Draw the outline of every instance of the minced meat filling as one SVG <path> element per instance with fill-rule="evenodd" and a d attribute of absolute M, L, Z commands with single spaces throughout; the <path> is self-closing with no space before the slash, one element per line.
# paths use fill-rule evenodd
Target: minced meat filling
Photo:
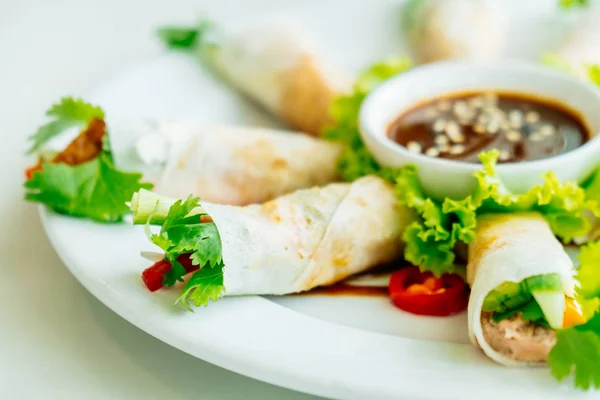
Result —
<path fill-rule="evenodd" d="M 482 312 L 481 321 L 484 339 L 494 350 L 517 361 L 528 362 L 547 362 L 549 353 L 556 342 L 556 336 L 555 331 L 549 328 L 545 328 L 528 321 L 524 321 L 520 313 L 499 322 L 494 322 L 492 318 L 492 313 L 486 312 Z"/>

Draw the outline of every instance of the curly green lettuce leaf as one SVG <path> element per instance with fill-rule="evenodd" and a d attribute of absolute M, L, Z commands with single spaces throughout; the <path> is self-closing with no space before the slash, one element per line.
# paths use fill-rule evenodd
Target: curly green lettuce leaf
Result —
<path fill-rule="evenodd" d="M 484 168 L 474 174 L 478 184 L 475 193 L 475 201 L 479 203 L 478 213 L 495 212 L 513 212 L 536 211 L 542 214 L 550 225 L 554 233 L 568 243 L 575 237 L 583 235 L 589 230 L 590 226 L 589 220 L 582 214 L 590 208 L 590 203 L 586 197 L 585 191 L 575 182 L 560 183 L 552 171 L 544 174 L 542 184 L 534 186 L 526 192 L 521 194 L 513 194 L 505 187 L 496 171 L 497 151 L 481 154 L 480 158 Z"/>
<path fill-rule="evenodd" d="M 338 170 L 345 181 L 352 181 L 367 175 L 376 175 L 393 182 L 397 171 L 393 169 L 380 166 L 365 146 L 360 135 L 358 124 L 358 117 L 361 104 L 369 93 L 377 86 L 386 80 L 409 69 L 412 65 L 411 61 L 405 57 L 392 57 L 374 64 L 360 74 L 350 94 L 338 96 L 331 105 L 330 113 L 334 122 L 331 126 L 325 129 L 323 135 L 325 139 L 343 144 L 344 149 L 337 165 Z"/>
<path fill-rule="evenodd" d="M 600 169 L 596 169 L 581 185 L 585 192 L 586 196 L 589 200 L 595 201 L 596 203 L 600 204 Z"/>
<path fill-rule="evenodd" d="M 579 292 L 584 298 L 589 299 L 600 297 L 600 241 L 596 241 L 581 247 L 578 259 L 580 264 L 577 273 L 578 280 L 580 284 Z"/>
<path fill-rule="evenodd" d="M 556 335 L 557 339 L 556 343 L 549 354 L 548 363 L 554 377 L 561 381 L 573 374 L 576 387 L 586 390 L 592 387 L 596 388 L 600 388 L 600 355 L 600 313 L 596 313 L 589 321 L 584 324 L 565 329 L 558 330 Z"/>
<path fill-rule="evenodd" d="M 151 188 L 151 184 L 141 183 L 142 174 L 134 173 L 128 173 L 120 171 L 113 166 L 108 154 L 103 152 L 96 158 L 83 164 L 74 166 L 46 163 L 42 170 L 34 173 L 32 179 L 23 184 L 26 189 L 25 200 L 42 203 L 63 214 L 79 217 L 85 217 L 104 222 L 119 222 L 128 210 L 126 203 L 134 193 L 142 188 Z"/>
<path fill-rule="evenodd" d="M 104 119 L 104 112 L 100 107 L 94 106 L 82 100 L 69 97 L 65 97 L 55 104 L 50 107 L 46 112 L 46 116 L 51 117 L 50 121 L 39 128 L 36 133 L 28 138 L 32 143 L 27 153 L 30 154 L 41 150 L 46 143 L 66 130 L 75 127 L 81 128 L 87 124 L 93 118 Z"/>
<path fill-rule="evenodd" d="M 398 175 L 396 183 L 399 202 L 413 208 L 421 216 L 421 220 L 412 224 L 405 232 L 403 238 L 406 244 L 405 258 L 422 269 L 431 271 L 438 276 L 446 272 L 457 272 L 454 250 L 459 243 L 469 243 L 475 236 L 478 216 L 488 213 L 495 213 L 537 211 L 545 217 L 555 234 L 567 242 L 573 238 L 585 234 L 591 225 L 583 213 L 590 209 L 592 203 L 586 198 L 585 191 L 575 183 L 560 183 L 551 172 L 544 175 L 542 184 L 533 187 L 525 193 L 515 194 L 507 189 L 496 172 L 497 151 L 491 151 L 480 155 L 483 168 L 475 173 L 476 187 L 471 195 L 461 200 L 447 198 L 442 201 L 438 201 L 428 198 L 420 185 L 415 168 L 410 166 L 402 168 Z"/>
<path fill-rule="evenodd" d="M 408 70 L 412 67 L 413 63 L 408 57 L 394 56 L 373 64 L 359 75 L 355 83 L 354 91 L 358 93 L 362 93 L 366 95 L 382 83 L 392 77 Z"/>
<path fill-rule="evenodd" d="M 455 246 L 460 241 L 468 243 L 473 237 L 476 224 L 475 206 L 470 197 L 460 201 L 448 199 L 444 203 L 429 199 L 421 187 L 415 166 L 404 166 L 397 175 L 396 184 L 396 193 L 400 204 L 413 208 L 421 217 L 421 221 L 413 222 L 405 231 L 403 238 L 406 245 L 404 256 L 410 262 L 439 276 L 447 272 L 456 272 L 455 259 Z"/>
<path fill-rule="evenodd" d="M 200 198 L 191 196 L 184 200 L 175 200 L 143 190 L 132 196 L 130 205 L 135 224 L 140 224 L 160 221 L 161 227 L 159 233 L 153 233 L 148 229 L 147 234 L 150 241 L 165 252 L 165 257 L 173 267 L 163 275 L 163 285 L 172 286 L 177 282 L 182 282 L 188 271 L 176 260 L 182 255 L 189 255 L 193 265 L 201 267 L 188 282 L 178 301 L 188 309 L 190 302 L 198 306 L 207 304 L 209 300 L 215 300 L 224 293 L 223 276 L 222 244 L 218 230 L 214 222 L 203 221 L 201 217 L 207 214 L 200 206 Z M 165 212 L 165 205 L 170 206 Z"/>

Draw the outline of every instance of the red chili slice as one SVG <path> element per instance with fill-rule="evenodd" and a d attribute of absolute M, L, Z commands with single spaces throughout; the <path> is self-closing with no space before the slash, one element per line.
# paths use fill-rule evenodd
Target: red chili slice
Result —
<path fill-rule="evenodd" d="M 392 302 L 397 307 L 403 310 L 417 315 L 440 316 L 449 316 L 460 312 L 467 308 L 468 300 L 468 288 L 464 280 L 458 274 L 444 274 L 439 279 L 430 272 L 421 272 L 418 267 L 412 266 L 393 273 L 389 285 L 389 291 Z"/>
<path fill-rule="evenodd" d="M 164 276 L 172 267 L 170 263 L 166 260 L 162 260 L 157 262 L 142 272 L 142 278 L 148 289 L 152 292 L 159 290 L 163 286 Z M 178 257 L 177 260 L 185 269 L 188 274 L 199 269 L 199 265 L 193 265 L 191 260 L 189 254 L 185 254 Z"/>

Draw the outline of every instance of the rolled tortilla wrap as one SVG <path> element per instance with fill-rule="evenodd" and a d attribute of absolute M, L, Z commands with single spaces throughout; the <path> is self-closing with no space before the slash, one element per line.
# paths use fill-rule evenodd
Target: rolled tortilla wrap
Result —
<path fill-rule="evenodd" d="M 448 59 L 492 60 L 498 58 L 503 51 L 508 31 L 507 17 L 504 3 L 493 0 L 410 0 L 405 13 L 404 28 L 416 59 L 421 63 L 425 63 Z"/>
<path fill-rule="evenodd" d="M 172 260 L 190 253 L 190 244 L 194 250 L 193 255 L 201 269 L 191 277 L 182 294 L 184 305 L 188 303 L 187 296 L 199 294 L 194 302 L 196 306 L 208 304 L 208 298 L 204 294 L 208 289 L 204 282 L 194 283 L 195 274 L 209 274 L 212 282 L 220 282 L 215 294 L 224 295 L 267 294 L 280 295 L 308 290 L 318 286 L 331 284 L 381 264 L 401 257 L 403 244 L 401 238 L 404 228 L 415 219 L 414 211 L 398 204 L 393 185 L 379 178 L 370 176 L 362 178 L 352 183 L 335 183 L 319 188 L 300 190 L 260 205 L 231 206 L 202 202 L 200 207 L 194 208 L 184 224 L 192 224 L 182 231 L 181 225 L 171 223 L 158 234 L 151 236 L 151 240 L 164 250 Z M 148 191 L 140 191 L 130 200 L 135 224 L 142 224 L 147 222 L 164 224 L 176 200 L 163 197 Z M 218 233 L 197 233 L 196 229 L 209 222 Z M 214 253 L 206 249 L 218 249 L 220 272 L 215 266 Z M 204 222 L 197 224 L 194 214 L 203 214 Z M 181 232 L 191 232 L 192 238 L 181 237 Z M 186 239 L 197 240 L 196 244 L 190 243 Z"/>
<path fill-rule="evenodd" d="M 506 329 L 501 332 L 506 335 L 501 338 L 493 338 L 484 332 L 484 325 L 488 328 L 489 316 L 482 312 L 483 303 L 486 296 L 504 282 L 519 282 L 534 276 L 556 273 L 560 276 L 566 296 L 574 296 L 573 264 L 560 243 L 555 237 L 545 219 L 536 213 L 485 215 L 479 218 L 476 235 L 469 247 L 469 262 L 467 268 L 467 279 L 472 288 L 468 308 L 468 321 L 469 335 L 473 344 L 477 345 L 493 360 L 507 366 L 525 366 L 543 360 L 547 353 L 537 357 L 533 354 L 522 353 L 531 362 L 518 361 L 508 353 L 524 347 L 514 342 L 519 340 L 518 329 L 532 328 L 523 326 L 515 328 L 511 331 Z M 553 331 L 549 332 L 541 332 L 529 331 L 527 335 L 544 335 L 548 333 L 549 337 L 541 337 L 534 343 L 549 351 L 554 342 Z M 536 349 L 522 349 L 531 353 Z"/>
<path fill-rule="evenodd" d="M 401 233 L 413 217 L 412 210 L 399 206 L 392 186 L 377 177 L 366 177 L 351 183 L 336 183 L 323 187 L 298 191 L 260 205 L 236 207 L 203 203 L 203 208 L 211 216 L 219 231 L 222 243 L 224 268 L 225 295 L 264 294 L 279 295 L 304 291 L 318 286 L 332 284 L 354 274 L 400 257 L 402 253 Z"/>
<path fill-rule="evenodd" d="M 276 21 L 269 23 L 246 27 L 230 34 L 224 33 L 215 40 L 203 45 L 201 54 L 217 72 L 242 92 L 285 121 L 293 128 L 315 135 L 320 135 L 324 126 L 330 124 L 329 109 L 330 103 L 340 92 L 350 88 L 351 80 L 339 71 L 326 64 L 315 53 L 311 46 L 303 37 L 302 32 L 287 21 Z"/>
<path fill-rule="evenodd" d="M 222 204 L 242 205 L 263 202 L 298 189 L 326 184 L 338 180 L 336 162 L 341 152 L 339 145 L 302 135 L 270 129 L 227 126 L 217 126 L 209 127 L 192 120 L 133 120 L 110 123 L 110 134 L 116 165 L 125 169 L 144 172 L 145 178 L 155 183 L 155 191 L 166 196 L 185 197 L 191 193 L 207 201 Z"/>
<path fill-rule="evenodd" d="M 598 48 L 600 41 L 600 31 L 598 27 L 600 23 L 600 11 L 582 13 L 581 18 L 559 44 L 552 54 L 564 61 L 570 66 L 577 75 L 584 79 L 588 79 L 588 72 L 587 68 L 589 65 L 600 64 L 600 54 Z"/>

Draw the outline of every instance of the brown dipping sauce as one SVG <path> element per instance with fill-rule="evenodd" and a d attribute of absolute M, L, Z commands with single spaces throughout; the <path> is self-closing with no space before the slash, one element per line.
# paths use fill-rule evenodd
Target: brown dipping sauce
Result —
<path fill-rule="evenodd" d="M 452 94 L 420 103 L 399 116 L 388 128 L 390 138 L 410 151 L 434 157 L 477 163 L 479 153 L 494 149 L 500 150 L 499 162 L 517 162 L 543 159 L 574 150 L 582 145 L 590 139 L 589 131 L 578 113 L 557 102 L 520 93 L 500 92 L 465 92 L 457 94 Z"/>

